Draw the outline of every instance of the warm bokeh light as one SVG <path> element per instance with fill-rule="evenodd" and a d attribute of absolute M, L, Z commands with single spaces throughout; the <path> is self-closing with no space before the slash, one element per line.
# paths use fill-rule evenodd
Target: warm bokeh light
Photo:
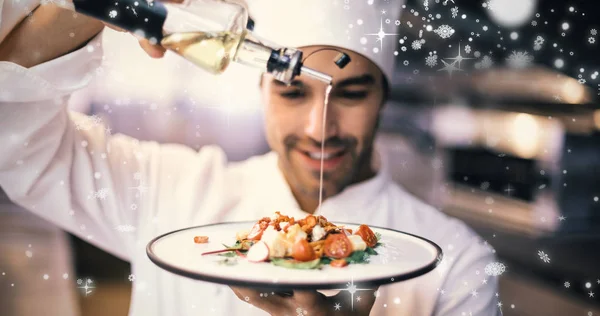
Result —
<path fill-rule="evenodd" d="M 570 80 L 566 80 L 562 86 L 562 90 L 563 102 L 571 104 L 578 104 L 584 102 L 586 97 L 586 91 L 587 87 L 585 85 L 581 84 L 576 80 L 571 78 Z"/>
<path fill-rule="evenodd" d="M 524 158 L 532 158 L 537 154 L 540 141 L 540 127 L 534 116 L 527 114 L 521 113 L 516 115 L 513 121 L 511 131 L 512 141 L 514 145 L 514 149 L 518 155 Z"/>

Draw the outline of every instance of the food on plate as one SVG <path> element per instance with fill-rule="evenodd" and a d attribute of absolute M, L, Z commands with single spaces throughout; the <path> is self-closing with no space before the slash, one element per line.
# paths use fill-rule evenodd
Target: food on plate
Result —
<path fill-rule="evenodd" d="M 194 242 L 197 243 L 208 243 L 209 237 L 207 236 L 195 236 L 194 238 Z"/>
<path fill-rule="evenodd" d="M 380 244 L 379 235 L 373 232 L 369 226 L 363 224 L 359 226 L 355 233 L 350 229 L 330 223 L 324 216 L 308 215 L 304 218 L 299 220 L 276 212 L 273 216 L 260 219 L 248 230 L 236 232 L 236 243 L 232 246 L 224 245 L 225 249 L 207 252 L 201 255 L 218 254 L 228 257 L 243 257 L 252 262 L 269 262 L 278 266 L 297 269 L 315 269 L 327 264 L 341 269 L 349 264 L 366 263 L 370 260 L 368 256 L 378 254 L 375 250 Z M 196 238 L 206 236 L 198 236 L 193 239 L 197 244 Z"/>

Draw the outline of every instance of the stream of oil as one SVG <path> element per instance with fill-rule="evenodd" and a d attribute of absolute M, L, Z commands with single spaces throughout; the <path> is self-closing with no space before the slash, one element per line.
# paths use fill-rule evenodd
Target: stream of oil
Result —
<path fill-rule="evenodd" d="M 323 194 L 323 183 L 324 155 L 326 131 L 327 117 L 329 98 L 330 93 L 332 89 L 332 85 L 331 84 L 327 86 L 325 93 L 323 112 L 322 125 L 321 149 L 320 166 L 319 194 L 319 202 L 317 210 L 320 210 L 322 202 Z"/>

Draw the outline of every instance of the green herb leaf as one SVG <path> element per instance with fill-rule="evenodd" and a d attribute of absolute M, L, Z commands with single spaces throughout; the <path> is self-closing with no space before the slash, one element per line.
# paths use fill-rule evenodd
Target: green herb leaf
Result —
<path fill-rule="evenodd" d="M 375 232 L 376 237 L 378 241 L 380 241 L 382 237 L 381 233 L 377 232 Z"/>
<path fill-rule="evenodd" d="M 345 258 L 345 260 L 350 264 L 354 264 L 352 263 L 359 264 L 364 264 L 369 262 L 369 258 L 370 254 L 365 251 L 354 251 L 350 256 Z"/>
<path fill-rule="evenodd" d="M 242 250 L 244 251 L 249 249 L 254 243 L 250 241 L 246 241 L 242 242 L 238 240 L 234 245 L 230 246 L 223 244 L 224 247 L 228 249 L 238 250 Z"/>
<path fill-rule="evenodd" d="M 368 255 L 377 255 L 378 253 L 372 248 L 371 247 L 367 247 L 365 251 Z M 376 246 L 377 248 L 377 245 Z"/>
<path fill-rule="evenodd" d="M 321 257 L 320 261 L 322 265 L 327 265 L 331 263 L 332 259 L 328 257 L 322 256 L 324 257 Z"/>
<path fill-rule="evenodd" d="M 220 256 L 232 258 L 232 257 L 236 257 L 238 255 L 233 251 L 231 251 L 229 252 L 217 254 Z"/>
<path fill-rule="evenodd" d="M 239 249 L 237 250 L 241 249 L 242 245 L 242 244 L 238 239 L 234 245 L 230 246 L 223 244 L 224 247 L 228 249 Z"/>
<path fill-rule="evenodd" d="M 316 269 L 320 267 L 321 262 L 321 258 L 317 258 L 317 259 L 311 261 L 303 262 L 291 259 L 277 258 L 272 258 L 271 261 L 272 264 L 278 266 L 294 269 Z"/>

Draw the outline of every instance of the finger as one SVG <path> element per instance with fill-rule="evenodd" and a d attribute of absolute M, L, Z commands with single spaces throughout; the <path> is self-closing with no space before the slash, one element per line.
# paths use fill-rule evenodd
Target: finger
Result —
<path fill-rule="evenodd" d="M 119 32 L 127 32 L 127 31 L 121 28 L 108 23 L 103 22 L 103 24 L 107 27 Z"/>
<path fill-rule="evenodd" d="M 326 300 L 326 296 L 316 291 L 312 290 L 294 290 L 293 295 L 294 299 L 300 304 L 304 306 L 309 306 L 316 305 Z"/>
<path fill-rule="evenodd" d="M 166 49 L 158 45 L 155 45 L 151 44 L 148 40 L 144 39 L 139 39 L 139 44 L 142 48 L 150 57 L 155 58 L 160 58 L 164 56 Z"/>

